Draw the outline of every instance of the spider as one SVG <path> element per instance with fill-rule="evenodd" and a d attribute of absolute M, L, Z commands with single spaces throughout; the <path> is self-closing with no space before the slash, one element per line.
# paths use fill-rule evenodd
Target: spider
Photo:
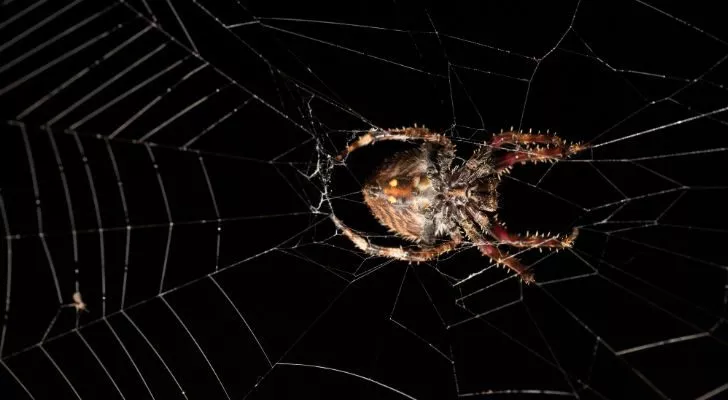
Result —
<path fill-rule="evenodd" d="M 85 302 L 83 302 L 81 294 L 79 291 L 73 293 L 72 300 L 73 298 L 73 303 L 63 305 L 62 307 L 72 307 L 76 309 L 77 314 L 81 312 L 89 312 L 89 311 Z"/>
<path fill-rule="evenodd" d="M 373 129 L 361 136 L 335 158 L 342 163 L 348 154 L 362 147 L 389 140 L 402 141 L 423 141 L 419 147 L 398 153 L 383 163 L 363 186 L 362 191 L 365 202 L 376 219 L 396 235 L 418 245 L 410 248 L 378 246 L 354 231 L 332 214 L 331 218 L 339 230 L 361 250 L 368 254 L 413 262 L 429 261 L 464 244 L 462 232 L 483 254 L 499 265 L 514 271 L 525 284 L 534 282 L 534 274 L 516 258 L 499 249 L 498 245 L 507 245 L 518 248 L 567 248 L 572 246 L 578 234 L 576 227 L 567 235 L 512 234 L 497 220 L 498 202 L 498 187 L 501 175 L 509 173 L 513 165 L 530 162 L 554 162 L 584 150 L 589 147 L 580 143 L 568 144 L 555 134 L 527 133 L 510 130 L 496 135 L 482 146 L 462 165 L 452 165 L 455 158 L 455 146 L 447 137 L 415 124 L 414 127 L 387 130 Z M 512 150 L 496 157 L 492 150 L 504 150 L 511 146 Z"/>

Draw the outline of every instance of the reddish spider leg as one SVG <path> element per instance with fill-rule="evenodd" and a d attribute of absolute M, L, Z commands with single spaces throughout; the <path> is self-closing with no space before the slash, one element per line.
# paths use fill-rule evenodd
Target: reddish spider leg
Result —
<path fill-rule="evenodd" d="M 460 223 L 466 234 L 480 251 L 484 255 L 491 259 L 498 265 L 502 265 L 514 271 L 524 283 L 529 284 L 535 282 L 533 273 L 516 258 L 509 254 L 498 249 L 496 245 L 486 240 L 480 232 L 467 219 L 463 219 Z"/>
<path fill-rule="evenodd" d="M 426 248 L 409 248 L 405 249 L 400 247 L 386 247 L 373 244 L 367 239 L 355 232 L 336 217 L 331 214 L 331 219 L 339 230 L 361 250 L 372 256 L 387 257 L 412 262 L 420 262 L 432 260 L 442 254 L 450 251 L 456 248 L 461 242 L 461 236 L 456 232 L 451 235 L 452 240 L 444 242 L 438 245 Z"/>
<path fill-rule="evenodd" d="M 488 143 L 494 147 L 499 147 L 503 144 L 514 144 L 518 143 L 525 144 L 533 143 L 562 145 L 566 142 L 555 134 L 550 134 L 547 130 L 546 134 L 539 133 L 534 134 L 530 131 L 527 133 L 513 131 L 512 126 L 510 131 L 503 132 L 502 130 L 500 134 L 494 134 L 492 139 Z"/>
<path fill-rule="evenodd" d="M 522 236 L 508 232 L 503 224 L 493 223 L 489 231 L 490 234 L 500 242 L 511 246 L 525 248 L 540 248 L 544 247 L 560 249 L 571 247 L 578 236 L 579 232 L 577 228 L 573 228 L 572 232 L 568 235 L 564 236 L 563 238 L 559 235 L 552 236 L 535 234 Z"/>
<path fill-rule="evenodd" d="M 336 161 L 341 161 L 350 153 L 362 147 L 374 144 L 378 142 L 387 140 L 408 141 L 413 139 L 426 141 L 439 144 L 445 147 L 452 147 L 452 144 L 448 138 L 442 135 L 431 133 L 426 127 L 418 127 L 416 126 L 399 129 L 379 130 L 373 129 L 359 137 L 357 141 L 352 143 L 336 157 Z"/>
<path fill-rule="evenodd" d="M 537 144 L 536 149 L 530 148 L 520 152 L 510 152 L 500 157 L 496 163 L 496 172 L 508 171 L 514 164 L 530 162 L 549 161 L 554 161 L 565 158 L 588 148 L 588 145 L 577 143 L 569 145 L 562 139 L 554 135 L 548 134 L 542 134 L 522 133 L 510 131 L 494 136 L 490 143 L 494 148 L 506 144 Z M 541 248 L 545 247 L 558 249 L 571 247 L 578 235 L 578 229 L 574 228 L 570 234 L 564 237 L 558 235 L 550 236 L 536 234 L 523 236 L 508 232 L 504 225 L 493 221 L 488 230 L 489 234 L 503 244 L 524 248 Z M 546 147 L 541 147 L 537 145 L 545 143 Z"/>
<path fill-rule="evenodd" d="M 578 236 L 579 230 L 575 227 L 570 234 L 563 237 L 557 234 L 553 236 L 540 234 L 537 233 L 532 235 L 528 234 L 524 236 L 508 232 L 504 224 L 486 217 L 482 214 L 467 209 L 468 213 L 481 227 L 486 232 L 500 243 L 515 247 L 526 248 L 541 248 L 543 247 L 559 249 L 571 247 Z"/>
<path fill-rule="evenodd" d="M 540 134 L 524 133 L 509 131 L 494 136 L 488 144 L 493 147 L 499 148 L 503 145 L 508 144 L 537 144 L 535 148 L 530 147 L 521 151 L 513 151 L 499 157 L 496 163 L 496 172 L 508 171 L 514 165 L 520 163 L 546 161 L 554 161 L 565 158 L 584 150 L 588 148 L 588 145 L 579 143 L 568 144 L 562 139 L 552 134 Z M 546 145 L 542 148 L 540 145 Z"/>

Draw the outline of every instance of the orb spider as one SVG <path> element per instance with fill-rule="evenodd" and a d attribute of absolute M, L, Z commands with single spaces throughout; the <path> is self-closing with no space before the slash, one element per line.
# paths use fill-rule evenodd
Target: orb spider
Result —
<path fill-rule="evenodd" d="M 362 189 L 364 200 L 374 217 L 392 233 L 419 246 L 408 248 L 379 246 L 354 231 L 332 214 L 331 218 L 338 229 L 360 249 L 370 255 L 415 262 L 429 261 L 464 244 L 462 233 L 486 256 L 498 265 L 506 267 L 515 272 L 525 284 L 534 282 L 534 274 L 515 257 L 499 249 L 499 244 L 519 248 L 567 248 L 572 246 L 578 234 L 576 227 L 570 234 L 549 236 L 536 234 L 519 235 L 510 232 L 497 220 L 498 202 L 498 186 L 501 176 L 508 173 L 515 164 L 531 162 L 554 162 L 584 150 L 588 146 L 578 143 L 569 144 L 554 134 L 527 133 L 510 130 L 496 135 L 475 151 L 463 165 L 452 165 L 455 158 L 455 146 L 446 136 L 430 132 L 426 127 L 413 127 L 386 130 L 372 129 L 350 144 L 336 159 L 343 162 L 347 155 L 360 148 L 385 141 L 423 141 L 419 147 L 398 153 L 383 163 L 365 183 Z M 500 156 L 493 155 L 493 149 L 506 149 L 510 146 L 514 148 Z"/>

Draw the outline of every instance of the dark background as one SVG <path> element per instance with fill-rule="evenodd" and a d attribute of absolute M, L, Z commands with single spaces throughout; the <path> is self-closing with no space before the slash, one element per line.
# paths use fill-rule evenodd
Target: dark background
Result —
<path fill-rule="evenodd" d="M 0 390 L 3 398 L 251 398 L 491 398 L 674 399 L 724 397 L 728 374 L 726 311 L 726 112 L 707 114 L 726 106 L 728 36 L 722 16 L 712 3 L 570 2 L 338 2 L 334 3 L 81 1 L 25 3 L 17 0 L 4 5 L 0 25 L 0 164 L 3 236 L 0 274 L 5 302 Z M 343 166 L 330 161 L 348 142 L 371 127 L 398 127 L 420 123 L 451 136 L 463 158 L 500 128 L 552 129 L 568 140 L 590 142 L 597 147 L 566 162 L 517 168 L 503 183 L 501 217 L 512 230 L 566 232 L 578 225 L 582 231 L 573 251 L 549 255 L 531 251 L 518 257 L 534 266 L 539 284 L 524 288 L 503 269 L 492 268 L 460 285 L 458 281 L 490 265 L 477 251 L 467 248 L 421 266 L 364 257 L 328 221 L 331 212 L 378 242 L 399 245 L 371 218 L 357 191 L 360 183 L 385 156 L 410 145 L 389 143 L 358 151 Z M 73 308 L 61 308 L 79 289 L 90 311 L 81 315 L 79 330 Z M 620 353 L 648 343 L 651 348 Z"/>

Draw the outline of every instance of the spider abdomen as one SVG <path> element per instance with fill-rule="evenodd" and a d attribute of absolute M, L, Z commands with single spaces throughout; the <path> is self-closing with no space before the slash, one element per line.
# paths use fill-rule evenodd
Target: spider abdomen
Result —
<path fill-rule="evenodd" d="M 438 194 L 433 185 L 433 177 L 429 175 L 432 169 L 426 148 L 417 148 L 397 154 L 382 165 L 366 183 L 363 189 L 364 200 L 377 220 L 392 231 L 411 241 L 430 243 L 434 240 L 436 228 L 433 219 L 432 207 L 436 203 Z"/>

